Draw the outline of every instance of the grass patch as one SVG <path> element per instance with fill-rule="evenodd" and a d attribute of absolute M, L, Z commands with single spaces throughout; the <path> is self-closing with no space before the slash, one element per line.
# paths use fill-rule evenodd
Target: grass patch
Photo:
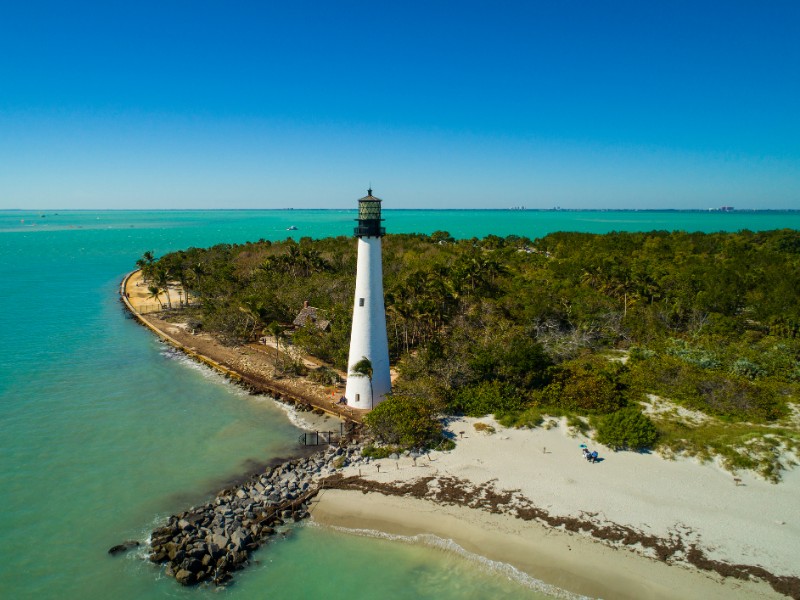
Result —
<path fill-rule="evenodd" d="M 369 444 L 362 449 L 362 456 L 375 459 L 380 459 L 387 458 L 393 454 L 400 454 L 404 451 L 401 447 L 392 445 L 388 446 L 376 446 L 372 444 Z"/>
<path fill-rule="evenodd" d="M 529 408 L 523 411 L 509 412 L 497 416 L 497 420 L 502 426 L 510 428 L 536 428 L 542 425 L 544 418 L 539 408 Z"/>
<path fill-rule="evenodd" d="M 478 432 L 482 432 L 488 434 L 493 434 L 497 431 L 493 426 L 482 422 L 478 422 L 473 425 L 474 429 Z"/>
<path fill-rule="evenodd" d="M 588 421 L 583 417 L 576 415 L 568 415 L 566 423 L 570 433 L 574 436 L 578 434 L 588 435 L 590 428 Z"/>
<path fill-rule="evenodd" d="M 682 455 L 695 457 L 704 462 L 710 461 L 719 456 L 724 468 L 732 472 L 747 470 L 754 471 L 769 481 L 775 483 L 781 480 L 781 471 L 795 464 L 789 452 L 796 456 L 800 455 L 800 432 L 791 428 L 742 423 L 728 423 L 715 420 L 693 427 L 679 421 L 658 419 L 656 423 L 659 434 L 658 449 L 665 455 Z"/>

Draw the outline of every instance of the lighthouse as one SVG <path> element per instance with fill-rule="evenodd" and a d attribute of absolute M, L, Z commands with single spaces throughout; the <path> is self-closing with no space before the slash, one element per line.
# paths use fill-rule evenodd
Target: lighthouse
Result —
<path fill-rule="evenodd" d="M 348 373 L 345 395 L 349 407 L 364 409 L 370 409 L 382 402 L 391 391 L 391 385 L 382 273 L 382 240 L 385 230 L 381 225 L 381 199 L 374 197 L 370 188 L 368 195 L 358 200 L 358 218 L 354 233 L 358 241 L 357 268 L 353 315 L 348 364 Z M 353 370 L 360 362 L 362 368 Z"/>

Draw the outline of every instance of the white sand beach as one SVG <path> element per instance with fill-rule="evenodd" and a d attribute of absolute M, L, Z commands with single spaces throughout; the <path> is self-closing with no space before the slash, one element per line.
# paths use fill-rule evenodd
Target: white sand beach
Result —
<path fill-rule="evenodd" d="M 656 455 L 608 451 L 582 436 L 570 437 L 564 423 L 550 429 L 505 429 L 490 418 L 453 420 L 448 428 L 456 434 L 464 433 L 453 452 L 434 452 L 430 458 L 386 460 L 344 468 L 344 476 L 357 476 L 377 482 L 407 482 L 420 477 L 452 477 L 478 485 L 490 482 L 496 490 L 512 490 L 552 516 L 576 517 L 598 525 L 621 524 L 647 535 L 681 540 L 687 550 L 694 544 L 710 559 L 727 563 L 760 566 L 776 575 L 797 576 L 800 551 L 800 470 L 789 471 L 780 484 L 772 484 L 746 473 L 737 475 L 742 481 L 736 486 L 733 475 L 712 464 L 701 464 L 689 459 L 666 460 Z M 468 551 L 512 565 L 535 578 L 581 595 L 612 598 L 679 598 L 782 597 L 768 585 L 721 576 L 678 563 L 680 552 L 668 564 L 646 556 L 654 552 L 646 548 L 615 548 L 584 533 L 573 533 L 507 514 L 491 514 L 485 510 L 445 505 L 427 500 L 353 491 L 331 490 L 321 494 L 313 513 L 317 523 L 355 529 L 369 529 L 404 535 L 431 534 L 454 541 Z M 582 442 L 600 451 L 601 462 L 592 464 L 583 459 L 579 446 Z M 496 434 L 479 433 L 472 426 L 478 421 L 494 425 Z"/>

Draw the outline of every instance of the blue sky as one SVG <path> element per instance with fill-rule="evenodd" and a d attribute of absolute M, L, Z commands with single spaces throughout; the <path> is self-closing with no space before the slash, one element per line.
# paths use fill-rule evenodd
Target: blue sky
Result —
<path fill-rule="evenodd" d="M 555 2 L 249 2 L 173 1 L 31 2 L 0 3 L 0 208 L 349 208 L 370 182 L 389 208 L 503 208 L 517 204 L 533 208 L 708 208 L 725 204 L 743 208 L 800 208 L 800 2 Z"/>

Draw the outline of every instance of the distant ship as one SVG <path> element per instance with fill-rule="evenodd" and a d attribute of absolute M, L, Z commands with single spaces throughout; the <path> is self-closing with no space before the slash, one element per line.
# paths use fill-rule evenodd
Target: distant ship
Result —
<path fill-rule="evenodd" d="M 299 228 L 293 225 L 291 226 L 290 226 L 285 230 L 290 231 L 295 231 Z"/>
<path fill-rule="evenodd" d="M 513 206 L 508 209 L 509 210 L 525 210 L 525 207 L 523 206 Z"/>
<path fill-rule="evenodd" d="M 712 208 L 708 210 L 710 211 L 723 212 L 733 212 L 735 207 L 731 206 L 722 206 L 718 208 Z"/>

